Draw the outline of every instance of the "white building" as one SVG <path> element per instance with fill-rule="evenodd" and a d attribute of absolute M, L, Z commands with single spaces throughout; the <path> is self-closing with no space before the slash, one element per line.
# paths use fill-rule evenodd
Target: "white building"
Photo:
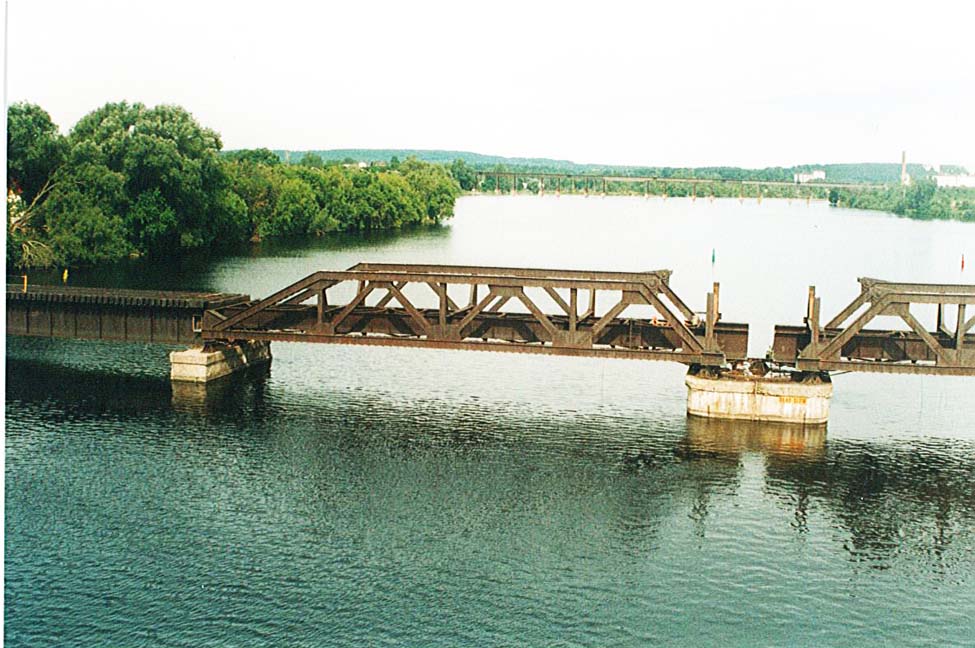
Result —
<path fill-rule="evenodd" d="M 806 183 L 817 180 L 826 180 L 826 174 L 825 170 L 815 170 L 811 172 L 797 173 L 794 174 L 794 182 L 798 184 Z"/>
<path fill-rule="evenodd" d="M 962 187 L 975 188 L 975 175 L 936 175 L 935 177 L 936 183 L 938 187 Z"/>

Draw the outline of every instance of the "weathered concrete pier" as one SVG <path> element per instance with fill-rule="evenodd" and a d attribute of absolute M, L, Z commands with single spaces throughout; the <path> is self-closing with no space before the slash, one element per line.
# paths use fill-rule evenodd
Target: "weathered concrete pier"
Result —
<path fill-rule="evenodd" d="M 269 364 L 271 341 L 390 346 L 669 361 L 689 365 L 687 413 L 702 417 L 821 425 L 828 420 L 832 389 L 829 371 L 853 371 L 975 376 L 975 316 L 966 317 L 966 308 L 975 303 L 975 286 L 893 283 L 861 278 L 861 294 L 823 327 L 819 323 L 819 299 L 811 287 L 804 326 L 777 326 L 770 358 L 748 359 L 748 325 L 723 321 L 720 310 L 718 284 L 707 294 L 705 310 L 695 313 L 669 286 L 671 271 L 618 272 L 462 266 L 360 263 L 344 271 L 317 271 L 259 301 L 246 295 L 217 293 L 170 293 L 47 286 L 7 286 L 7 334 L 188 344 L 192 349 L 170 353 L 172 380 L 205 385 L 247 368 Z M 913 304 L 937 304 L 937 329 L 929 332 L 910 311 Z M 907 327 L 902 330 L 865 329 L 875 317 L 898 316 Z"/>
<path fill-rule="evenodd" d="M 271 360 L 270 343 L 261 341 L 240 341 L 231 343 L 211 343 L 181 351 L 170 352 L 171 380 L 176 381 L 198 383 L 208 383 L 254 366 L 269 364 Z"/>
<path fill-rule="evenodd" d="M 684 380 L 688 388 L 687 410 L 689 414 L 708 418 L 795 423 L 812 425 L 825 424 L 829 417 L 829 403 L 833 390 L 832 383 L 828 375 L 804 374 L 797 376 L 786 375 L 779 377 L 731 375 L 713 376 L 689 373 Z"/>

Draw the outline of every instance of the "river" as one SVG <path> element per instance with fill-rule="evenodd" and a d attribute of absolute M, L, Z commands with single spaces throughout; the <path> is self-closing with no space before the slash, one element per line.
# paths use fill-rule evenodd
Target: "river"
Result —
<path fill-rule="evenodd" d="M 234 379 L 202 399 L 170 389 L 165 347 L 15 338 L 7 340 L 6 394 L 5 639 L 7 646 L 520 645 L 956 645 L 970 642 L 975 630 L 975 379 L 853 374 L 837 376 L 828 431 L 798 432 L 765 425 L 687 419 L 682 366 L 619 360 L 275 343 L 269 376 Z M 975 266 L 975 225 L 916 221 L 811 202 L 556 196 L 464 196 L 448 226 L 396 235 L 345 236 L 196 263 L 71 274 L 75 284 L 218 290 L 263 296 L 317 269 L 342 269 L 362 260 L 623 270 L 674 269 L 671 286 L 698 311 L 712 281 L 720 281 L 723 318 L 751 324 L 751 354 L 763 355 L 776 323 L 802 323 L 808 285 L 817 285 L 825 321 L 858 294 L 860 276 L 907 281 L 975 283 L 975 269 L 959 270 L 963 252 Z"/>

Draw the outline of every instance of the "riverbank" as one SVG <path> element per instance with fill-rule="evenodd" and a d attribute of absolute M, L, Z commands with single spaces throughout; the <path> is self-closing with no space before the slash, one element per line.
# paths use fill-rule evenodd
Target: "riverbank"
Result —
<path fill-rule="evenodd" d="M 220 134 L 197 123 L 191 114 L 177 106 L 150 107 L 123 102 L 107 104 L 83 117 L 65 137 L 42 108 L 33 104 L 15 103 L 8 112 L 7 267 L 95 266 L 130 258 L 166 258 L 190 249 L 217 250 L 245 242 L 353 231 L 395 230 L 407 226 L 439 223 L 451 217 L 460 186 L 443 166 L 412 160 L 384 166 L 325 165 L 319 157 L 307 156 L 295 164 L 284 164 L 265 148 L 222 157 Z"/>

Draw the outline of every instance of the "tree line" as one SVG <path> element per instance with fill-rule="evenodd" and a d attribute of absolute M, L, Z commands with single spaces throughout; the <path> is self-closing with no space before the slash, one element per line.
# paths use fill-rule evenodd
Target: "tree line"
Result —
<path fill-rule="evenodd" d="M 896 184 L 886 187 L 858 187 L 831 189 L 814 183 L 796 184 L 787 181 L 736 177 L 729 171 L 721 179 L 698 176 L 660 176 L 650 181 L 604 180 L 600 177 L 564 176 L 560 184 L 556 178 L 543 178 L 535 171 L 519 167 L 497 165 L 489 169 L 476 169 L 458 158 L 448 168 L 463 190 L 492 193 L 526 192 L 530 193 L 553 192 L 560 187 L 563 193 L 606 193 L 610 195 L 645 195 L 673 197 L 712 198 L 769 198 L 829 200 L 832 205 L 859 209 L 883 211 L 918 220 L 956 220 L 975 223 L 975 188 L 938 188 L 934 179 L 921 175 L 907 187 Z M 964 167 L 941 167 L 955 173 L 966 173 Z M 667 178 L 697 178 L 694 182 L 672 180 Z M 880 165 L 846 165 L 853 169 Z M 773 181 L 779 184 L 760 184 Z"/>
<path fill-rule="evenodd" d="M 285 164 L 268 149 L 238 151 L 222 156 L 220 134 L 197 123 L 191 114 L 180 106 L 119 103 L 108 103 L 85 116 L 64 136 L 44 109 L 32 103 L 15 103 L 8 109 L 8 186 L 7 266 L 92 265 L 133 257 L 166 258 L 192 248 L 227 248 L 262 239 L 315 235 L 336 231 L 376 230 L 437 223 L 451 217 L 460 186 L 445 167 L 412 159 L 383 166 L 328 164 L 312 154 L 296 164 Z"/>
<path fill-rule="evenodd" d="M 898 186 L 880 189 L 831 189 L 828 196 L 830 205 L 889 212 L 902 216 L 919 220 L 958 220 L 968 222 L 975 222 L 975 189 L 965 188 L 938 188 L 933 180 L 924 179 L 912 182 L 908 187 Z"/>
<path fill-rule="evenodd" d="M 525 174 L 538 173 L 621 176 L 626 177 L 688 178 L 737 181 L 792 182 L 796 173 L 824 170 L 830 182 L 841 183 L 900 184 L 901 163 L 845 163 L 807 164 L 785 167 L 747 168 L 723 166 L 701 167 L 634 166 L 576 163 L 571 161 L 541 158 L 510 158 L 460 151 L 404 149 L 335 149 L 310 152 L 326 160 L 386 161 L 393 157 L 405 158 L 410 157 L 446 165 L 458 161 L 478 171 L 489 171 L 498 168 Z M 910 163 L 906 169 L 913 179 L 925 179 L 936 173 L 920 164 Z M 308 152 L 277 150 L 273 152 L 283 159 L 300 157 Z M 968 173 L 962 166 L 942 165 L 941 173 L 958 174 Z"/>

